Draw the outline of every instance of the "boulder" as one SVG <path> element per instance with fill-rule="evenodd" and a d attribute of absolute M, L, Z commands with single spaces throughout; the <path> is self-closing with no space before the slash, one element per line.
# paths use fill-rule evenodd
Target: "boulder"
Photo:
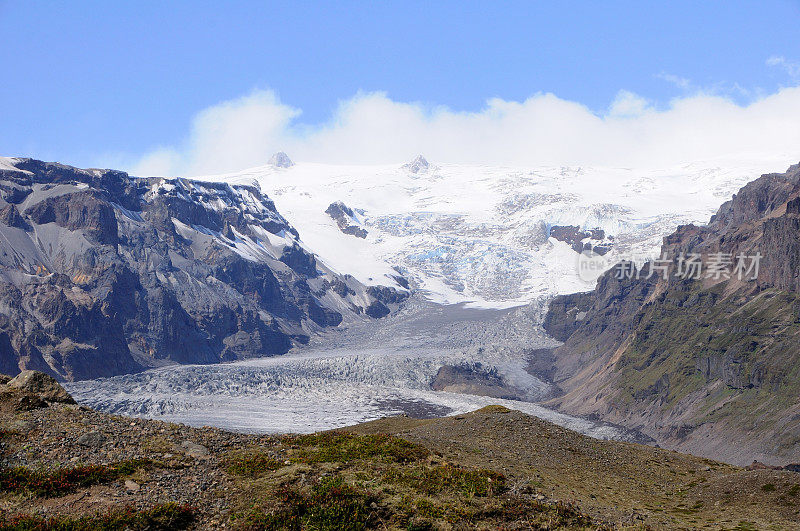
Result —
<path fill-rule="evenodd" d="M 188 440 L 184 440 L 181 445 L 182 449 L 183 449 L 185 454 L 191 457 L 200 458 L 204 457 L 208 455 L 208 449 L 204 446 L 200 444 Z"/>
<path fill-rule="evenodd" d="M 106 437 L 101 433 L 97 431 L 93 431 L 85 433 L 78 438 L 76 442 L 81 446 L 92 447 L 99 447 L 103 445 L 106 441 Z"/>
<path fill-rule="evenodd" d="M 27 370 L 22 372 L 14 378 L 9 381 L 7 385 L 11 388 L 22 390 L 37 396 L 43 400 L 50 402 L 57 402 L 71 404 L 75 404 L 75 400 L 69 394 L 53 377 L 38 371 Z"/>
<path fill-rule="evenodd" d="M 48 403 L 37 396 L 33 394 L 26 393 L 19 397 L 15 404 L 15 411 L 28 411 L 48 407 Z"/>

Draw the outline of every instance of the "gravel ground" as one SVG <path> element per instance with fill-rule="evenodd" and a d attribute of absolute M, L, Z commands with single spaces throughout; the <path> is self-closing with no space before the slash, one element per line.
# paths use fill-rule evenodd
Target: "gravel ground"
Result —
<path fill-rule="evenodd" d="M 1 416 L 4 429 L 14 431 L 2 441 L 2 467 L 23 466 L 35 469 L 48 469 L 86 465 L 107 465 L 131 459 L 151 459 L 156 465 L 151 468 L 137 472 L 131 478 L 85 489 L 63 497 L 46 499 L 8 494 L 0 496 L 0 508 L 14 513 L 69 514 L 91 513 L 129 504 L 142 508 L 165 502 L 176 502 L 197 507 L 206 528 L 222 526 L 228 520 L 229 502 L 227 492 L 234 490 L 233 482 L 222 469 L 221 460 L 229 451 L 254 445 L 272 445 L 274 440 L 269 437 L 231 433 L 212 428 L 197 429 L 175 424 L 103 414 L 83 407 L 51 403 L 50 407 L 24 412 L 4 412 Z"/>
<path fill-rule="evenodd" d="M 395 416 L 350 428 L 358 433 L 392 433 L 425 447 L 455 466 L 496 471 L 507 477 L 512 493 L 547 503 L 569 502 L 598 521 L 620 526 L 651 526 L 657 529 L 695 528 L 800 529 L 800 473 L 772 470 L 747 470 L 688 455 L 635 444 L 593 439 L 522 413 L 492 406 L 472 413 L 428 420 Z M 148 459 L 154 464 L 123 478 L 56 497 L 46 498 L 8 492 L 0 493 L 0 514 L 34 513 L 39 515 L 88 514 L 132 504 L 141 509 L 165 502 L 177 502 L 198 508 L 197 529 L 222 529 L 237 525 L 231 518 L 258 486 L 245 486 L 225 470 L 231 452 L 256 447 L 279 463 L 285 463 L 293 450 L 283 437 L 244 434 L 103 414 L 81 406 L 53 403 L 48 406 L 20 411 L 19 402 L 0 393 L 0 415 L 2 467 L 24 466 L 43 470 L 84 465 L 107 465 L 133 459 Z M 289 466 L 274 473 L 282 481 L 306 482 L 306 474 L 321 475 L 319 470 Z"/>

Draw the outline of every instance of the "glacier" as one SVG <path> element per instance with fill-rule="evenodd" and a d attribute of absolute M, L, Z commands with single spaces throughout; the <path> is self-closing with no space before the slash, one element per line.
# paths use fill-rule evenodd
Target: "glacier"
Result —
<path fill-rule="evenodd" d="M 378 322 L 364 320 L 314 338 L 307 347 L 297 348 L 287 355 L 218 365 L 172 365 L 134 374 L 63 384 L 78 402 L 110 413 L 146 417 L 198 426 L 210 425 L 238 431 L 266 433 L 302 433 L 337 428 L 391 415 L 406 414 L 417 418 L 463 413 L 497 403 L 602 439 L 638 440 L 639 435 L 617 427 L 555 412 L 534 402 L 548 396 L 553 387 L 528 372 L 522 351 L 556 345 L 538 326 L 543 308 L 534 304 L 503 310 L 472 308 L 463 304 L 440 305 L 415 296 L 399 311 Z M 431 383 L 443 365 L 475 365 L 498 372 L 505 384 L 523 392 L 522 401 L 431 390 Z"/>
<path fill-rule="evenodd" d="M 336 272 L 353 274 L 362 283 L 394 285 L 391 279 L 399 270 L 430 300 L 444 304 L 463 303 L 485 308 L 506 308 L 565 293 L 592 290 L 595 279 L 580 279 L 576 270 L 577 255 L 568 245 L 547 236 L 553 225 L 572 225 L 587 229 L 602 229 L 615 240 L 609 258 L 632 258 L 641 262 L 658 254 L 662 238 L 680 224 L 706 223 L 718 206 L 743 185 L 770 168 L 782 170 L 781 162 L 764 160 L 694 162 L 671 168 L 531 167 L 449 164 L 426 164 L 423 172 L 417 159 L 407 165 L 341 166 L 298 162 L 286 168 L 269 165 L 229 174 L 199 177 L 204 180 L 257 183 L 274 201 L 280 212 L 299 230 L 303 244 Z M 357 221 L 369 232 L 364 240 L 342 233 L 325 211 L 329 205 L 340 200 L 359 214 Z"/>
<path fill-rule="evenodd" d="M 551 385 L 526 372 L 526 355 L 532 350 L 557 345 L 540 327 L 547 302 L 555 295 L 592 289 L 596 278 L 578 274 L 578 254 L 566 243 L 549 237 L 550 228 L 559 224 L 603 230 L 612 244 L 606 263 L 622 258 L 646 259 L 657 255 L 663 238 L 679 224 L 704 223 L 740 186 L 780 163 L 766 160 L 693 162 L 672 168 L 517 167 L 423 163 L 418 159 L 408 165 L 338 166 L 299 162 L 288 165 L 273 164 L 229 174 L 198 177 L 203 180 L 256 184 L 274 201 L 280 213 L 299 231 L 299 242 L 331 271 L 350 274 L 366 285 L 396 285 L 398 273 L 410 281 L 414 294 L 404 309 L 378 322 L 349 321 L 284 356 L 211 366 L 168 366 L 133 375 L 66 384 L 77 401 L 109 412 L 255 432 L 307 432 L 340 427 L 389 415 L 434 416 L 467 412 L 490 404 L 501 404 L 599 438 L 635 440 L 637 436 L 619 428 L 554 412 L 537 404 L 551 392 Z M 473 363 L 497 372 L 506 384 L 525 392 L 524 401 L 432 391 L 431 384 L 441 366 Z M 351 221 L 367 230 L 366 239 L 343 233 L 325 209 L 340 200 L 358 214 Z M 259 254 L 269 249 L 241 249 Z"/>
<path fill-rule="evenodd" d="M 213 366 L 170 366 L 131 375 L 67 384 L 68 390 L 78 402 L 111 413 L 146 417 L 198 426 L 209 425 L 239 431 L 266 433 L 307 433 L 350 425 L 392 415 L 437 416 L 464 413 L 492 404 L 503 405 L 595 437 L 605 439 L 634 440 L 633 434 L 616 427 L 559 413 L 528 401 L 509 400 L 430 390 L 429 382 L 443 363 L 457 363 L 470 360 L 458 351 L 391 349 L 345 349 L 301 352 L 288 355 Z M 516 376 L 511 380 L 518 385 L 527 385 L 534 400 L 547 385 L 521 370 L 520 363 L 498 362 L 502 374 Z"/>

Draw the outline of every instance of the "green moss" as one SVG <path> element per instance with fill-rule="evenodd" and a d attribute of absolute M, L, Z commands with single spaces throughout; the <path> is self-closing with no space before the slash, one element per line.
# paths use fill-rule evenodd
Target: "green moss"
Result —
<path fill-rule="evenodd" d="M 414 500 L 413 505 L 412 514 L 416 514 L 423 518 L 442 518 L 445 513 L 442 507 L 441 507 L 428 498 L 420 498 Z"/>
<path fill-rule="evenodd" d="M 147 468 L 153 464 L 148 460 L 129 460 L 110 465 L 94 465 L 71 468 L 60 468 L 52 470 L 34 470 L 24 467 L 5 468 L 0 470 L 0 490 L 7 492 L 30 493 L 36 496 L 50 497 L 59 496 L 85 487 L 109 482 L 121 477 L 129 475 L 141 468 Z"/>
<path fill-rule="evenodd" d="M 429 455 L 429 451 L 425 448 L 396 437 L 383 434 L 371 435 L 358 435 L 345 432 L 333 431 L 301 436 L 295 438 L 289 442 L 300 447 L 293 455 L 293 459 L 307 464 L 325 462 L 347 462 L 355 460 L 377 458 L 390 462 L 407 463 L 423 459 Z"/>
<path fill-rule="evenodd" d="M 404 485 L 424 494 L 432 495 L 448 491 L 471 497 L 476 496 L 487 497 L 503 492 L 505 488 L 506 478 L 501 474 L 488 470 L 471 470 L 449 465 L 444 466 L 405 468 L 395 468 L 386 473 L 386 480 L 391 483 Z"/>
<path fill-rule="evenodd" d="M 281 486 L 273 494 L 278 506 L 268 511 L 257 506 L 244 516 L 240 523 L 243 527 L 256 530 L 297 530 L 301 529 L 353 531 L 366 529 L 372 521 L 375 512 L 370 506 L 373 502 L 373 497 L 364 492 L 349 485 L 339 476 L 325 477 L 310 489 L 303 490 L 295 486 Z"/>
<path fill-rule="evenodd" d="M 422 519 L 415 519 L 410 521 L 406 527 L 406 531 L 428 531 L 434 529 L 434 524 L 430 520 Z"/>
<path fill-rule="evenodd" d="M 143 510 L 138 510 L 131 506 L 105 513 L 97 513 L 85 516 L 56 516 L 47 518 L 33 515 L 10 515 L 0 513 L 0 531 L 107 531 L 123 529 L 133 531 L 167 531 L 187 529 L 194 522 L 196 510 L 189 506 L 168 503 Z"/>
<path fill-rule="evenodd" d="M 251 450 L 247 451 L 234 453 L 228 456 L 226 460 L 226 470 L 229 474 L 234 475 L 255 478 L 260 477 L 283 466 L 281 462 L 271 457 L 262 451 L 256 450 Z"/>

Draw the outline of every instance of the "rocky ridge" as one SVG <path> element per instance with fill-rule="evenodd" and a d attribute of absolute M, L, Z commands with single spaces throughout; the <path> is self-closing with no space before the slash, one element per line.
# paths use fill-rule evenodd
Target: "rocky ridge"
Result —
<path fill-rule="evenodd" d="M 359 317 L 383 315 L 407 293 L 400 286 L 369 289 L 353 278 L 333 272 L 304 247 L 298 233 L 277 211 L 272 201 L 254 184 L 209 183 L 184 179 L 136 178 L 115 170 L 82 169 L 30 159 L 4 159 L 0 174 L 0 368 L 8 375 L 35 368 L 65 381 L 117 375 L 167 363 L 209 363 L 285 353 L 295 344 L 307 342 L 310 335 Z"/>
<path fill-rule="evenodd" d="M 432 168 L 431 164 L 420 154 L 411 161 L 403 165 L 402 168 L 408 171 L 413 174 L 424 174 L 429 172 Z"/>
<path fill-rule="evenodd" d="M 592 251 L 600 255 L 604 255 L 612 248 L 613 237 L 606 238 L 605 230 L 599 229 L 591 229 L 583 230 L 577 226 L 561 226 L 553 225 L 549 231 L 549 236 L 570 245 L 575 252 L 580 253 L 584 251 Z"/>
<path fill-rule="evenodd" d="M 289 157 L 286 153 L 282 152 L 276 152 L 270 159 L 268 163 L 273 166 L 279 168 L 288 168 L 294 165 L 293 161 Z"/>
<path fill-rule="evenodd" d="M 342 233 L 364 239 L 368 235 L 368 231 L 362 227 L 356 218 L 354 211 L 341 201 L 337 201 L 329 205 L 325 212 L 334 220 Z"/>
<path fill-rule="evenodd" d="M 661 445 L 742 464 L 757 460 L 775 464 L 800 461 L 800 399 L 798 364 L 800 261 L 800 166 L 795 165 L 785 173 L 764 175 L 742 188 L 731 201 L 725 202 L 707 226 L 683 225 L 664 239 L 661 255 L 666 261 L 650 262 L 637 269 L 626 263 L 602 275 L 594 292 L 558 297 L 551 303 L 543 326 L 565 344 L 551 352 L 539 354 L 557 367 L 550 376 L 563 392 L 550 403 L 569 413 L 594 416 L 644 432 Z M 679 267 L 686 273 L 686 258 L 692 256 L 706 267 L 699 274 L 679 275 Z M 754 257 L 759 255 L 758 268 L 753 267 Z M 735 272 L 741 261 L 743 276 Z M 719 268 L 721 258 L 729 262 Z"/>

